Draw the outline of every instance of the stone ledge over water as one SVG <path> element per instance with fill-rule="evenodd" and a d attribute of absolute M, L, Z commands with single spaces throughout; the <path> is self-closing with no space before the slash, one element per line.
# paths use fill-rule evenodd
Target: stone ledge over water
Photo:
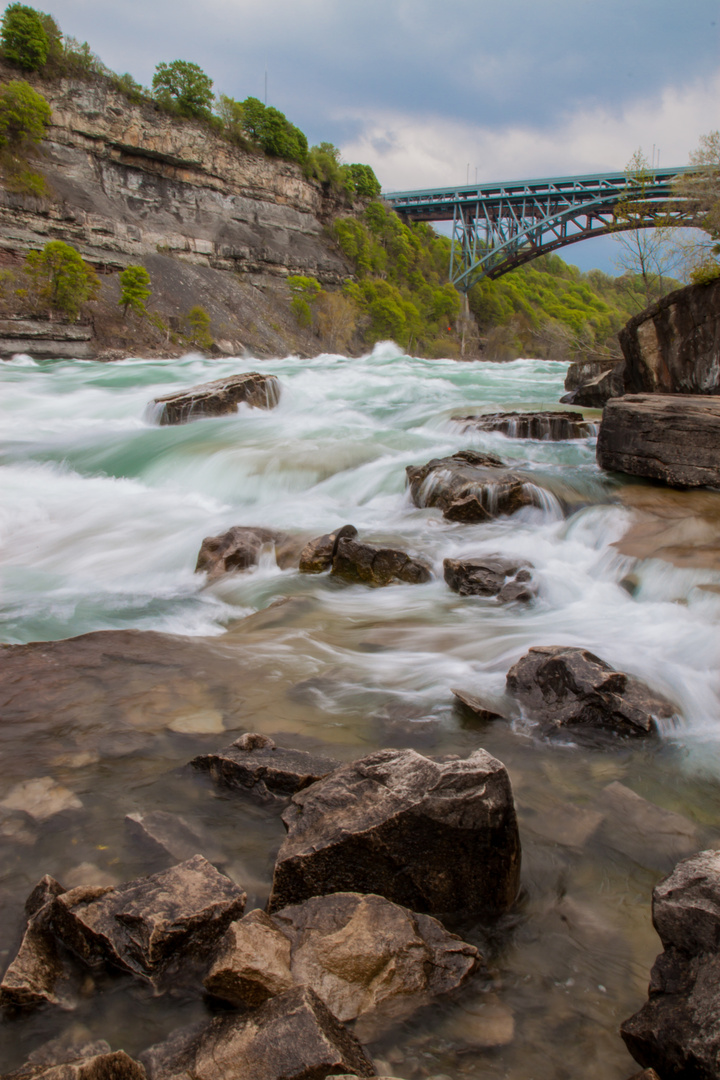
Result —
<path fill-rule="evenodd" d="M 204 417 L 212 417 L 236 413 L 241 402 L 251 407 L 267 409 L 275 408 L 280 398 L 279 382 L 275 376 L 252 372 L 226 377 L 154 399 L 152 403 L 158 410 L 158 422 L 162 425 L 181 424 Z"/>

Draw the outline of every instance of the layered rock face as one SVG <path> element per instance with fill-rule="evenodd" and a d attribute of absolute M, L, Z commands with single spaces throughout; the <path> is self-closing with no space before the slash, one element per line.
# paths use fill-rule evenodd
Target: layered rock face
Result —
<path fill-rule="evenodd" d="M 271 409 L 277 405 L 280 395 L 279 382 L 275 376 L 253 372 L 227 377 L 154 399 L 152 405 L 158 409 L 158 417 L 160 425 L 181 424 L 198 418 L 227 415 L 237 412 L 239 404 L 244 403 L 251 408 Z"/>

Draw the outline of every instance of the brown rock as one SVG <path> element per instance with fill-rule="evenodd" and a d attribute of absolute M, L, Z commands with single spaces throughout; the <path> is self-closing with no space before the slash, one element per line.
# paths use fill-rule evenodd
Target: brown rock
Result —
<path fill-rule="evenodd" d="M 624 368 L 623 361 L 619 360 L 572 364 L 569 365 L 564 388 L 570 391 L 560 399 L 561 403 L 574 405 L 587 408 L 601 409 L 610 398 L 621 396 L 624 392 L 623 373 Z"/>
<path fill-rule="evenodd" d="M 164 1043 L 149 1049 L 141 1058 L 151 1080 L 251 1080 L 320 1080 L 339 1074 L 367 1077 L 374 1076 L 374 1070 L 358 1041 L 330 1012 L 310 988 L 298 987 L 279 995 L 248 1014 L 229 1013 L 218 1017 L 201 1030 L 179 1032 Z"/>
<path fill-rule="evenodd" d="M 27 926 L 18 952 L 4 974 L 0 988 L 0 1006 L 7 1009 L 32 1008 L 42 1005 L 51 1005 L 70 1010 L 76 1007 L 78 987 L 82 976 L 77 966 L 55 938 L 51 925 L 52 900 L 63 892 L 61 885 L 46 876 L 35 888 L 26 902 L 26 910 L 29 915 Z"/>
<path fill-rule="evenodd" d="M 400 582 L 412 584 L 424 583 L 430 580 L 432 576 L 430 568 L 424 561 L 412 558 L 400 550 L 389 548 L 381 548 L 358 542 L 350 538 L 343 538 L 338 542 L 332 564 L 331 574 L 349 582 L 364 584 L 374 588 Z"/>
<path fill-rule="evenodd" d="M 585 421 L 581 413 L 566 411 L 522 412 L 505 412 L 452 418 L 455 423 L 462 424 L 462 431 L 473 430 L 503 433 L 511 438 L 556 441 L 585 438 L 597 434 L 597 424 Z"/>
<path fill-rule="evenodd" d="M 283 818 L 289 832 L 278 853 L 268 910 L 273 911 L 320 894 L 351 891 L 374 892 L 414 910 L 435 913 L 461 910 L 491 915 L 507 910 L 514 901 L 519 884 L 520 848 L 511 788 L 505 766 L 481 749 L 467 758 L 437 763 L 411 750 L 382 750 L 342 767 L 294 797 Z"/>
<path fill-rule="evenodd" d="M 242 402 L 252 407 L 270 409 L 278 405 L 280 394 L 279 383 L 276 377 L 253 372 L 231 376 L 193 387 L 186 390 L 154 399 L 152 404 L 158 408 L 158 417 L 160 425 L 182 424 L 198 418 L 225 415 L 237 412 L 238 404 Z"/>
<path fill-rule="evenodd" d="M 645 867 L 666 872 L 680 859 L 688 856 L 700 847 L 698 830 L 695 824 L 683 815 L 665 809 L 642 797 L 618 781 L 614 781 L 600 792 L 598 804 L 606 816 L 600 834 L 604 843 Z"/>
<path fill-rule="evenodd" d="M 720 486 L 720 397 L 661 394 L 655 395 L 636 394 L 610 401 L 605 408 L 597 446 L 597 461 L 601 468 L 657 480 L 672 486 Z"/>
<path fill-rule="evenodd" d="M 337 761 L 304 751 L 283 749 L 277 746 L 271 738 L 257 733 L 246 733 L 228 747 L 215 753 L 197 756 L 190 764 L 197 769 L 207 770 L 215 782 L 252 795 L 263 801 L 288 797 L 327 775 L 340 765 Z"/>
<path fill-rule="evenodd" d="M 417 507 L 438 507 L 449 520 L 471 523 L 485 521 L 500 515 L 513 513 L 524 506 L 538 505 L 537 493 L 526 476 L 509 468 L 495 455 L 466 450 L 442 459 L 434 459 L 421 467 L 407 467 L 406 472 L 412 500 Z"/>
<path fill-rule="evenodd" d="M 202 854 L 210 862 L 217 864 L 227 861 L 225 856 L 216 846 L 211 837 L 178 815 L 162 811 L 153 811 L 145 813 L 135 812 L 125 816 L 125 825 L 128 833 L 140 844 L 156 855 L 166 856 L 175 861 L 187 860 L 198 854 Z"/>
<path fill-rule="evenodd" d="M 384 1021 L 405 1018 L 434 997 L 453 991 L 465 983 L 482 962 L 477 950 L 446 931 L 435 918 L 414 913 L 379 896 L 354 893 L 337 893 L 310 899 L 299 905 L 284 908 L 270 917 L 256 910 L 230 925 L 204 986 L 212 993 L 237 1005 L 253 1005 L 296 984 L 311 987 L 340 1021 L 347 1022 L 363 1017 L 362 1038 L 377 1031 Z"/>
<path fill-rule="evenodd" d="M 333 532 L 309 541 L 301 551 L 299 561 L 299 569 L 301 573 L 321 573 L 330 569 L 340 540 L 346 538 L 353 538 L 358 535 L 357 530 L 354 526 L 348 524 L 341 527 Z"/>
<path fill-rule="evenodd" d="M 123 1050 L 95 1055 L 85 1056 L 52 1064 L 27 1064 L 12 1073 L 0 1076 L 0 1080 L 148 1080 L 145 1068 L 138 1062 L 130 1058 Z"/>
<path fill-rule="evenodd" d="M 211 580 L 225 573 L 248 569 L 257 564 L 262 548 L 267 545 L 275 545 L 276 556 L 289 539 L 286 534 L 269 529 L 250 527 L 235 526 L 219 536 L 205 538 L 202 543 L 194 572 L 207 572 Z"/>
<path fill-rule="evenodd" d="M 636 678 L 616 670 L 588 650 L 565 646 L 535 646 L 511 668 L 507 675 L 506 684 L 508 692 L 513 695 L 527 714 L 542 725 L 548 733 L 567 728 L 575 730 L 606 731 L 616 735 L 641 736 L 654 733 L 658 719 L 671 719 L 675 714 L 674 706 Z"/>
<path fill-rule="evenodd" d="M 513 559 L 494 554 L 486 556 L 468 559 L 444 559 L 443 564 L 445 581 L 451 589 L 463 596 L 473 595 L 498 598 L 502 602 L 510 602 L 514 600 L 529 601 L 534 597 L 534 588 L 530 585 L 532 564 L 523 559 Z"/>
<path fill-rule="evenodd" d="M 475 696 L 461 690 L 451 689 L 456 700 L 455 705 L 463 715 L 473 720 L 483 722 L 505 719 L 501 714 L 487 707 L 486 703 Z"/>

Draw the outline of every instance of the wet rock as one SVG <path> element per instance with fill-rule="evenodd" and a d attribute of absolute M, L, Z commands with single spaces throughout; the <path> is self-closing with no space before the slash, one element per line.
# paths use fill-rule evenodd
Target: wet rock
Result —
<path fill-rule="evenodd" d="M 503 514 L 511 514 L 524 506 L 539 505 L 537 493 L 523 474 L 509 468 L 495 455 L 465 450 L 446 458 L 434 459 L 420 467 L 406 467 L 407 478 L 413 503 L 419 507 L 438 507 L 449 520 L 472 523 L 486 521 Z"/>
<path fill-rule="evenodd" d="M 297 543 L 284 533 L 264 528 L 236 526 L 218 536 L 205 538 L 202 543 L 194 572 L 206 572 L 213 579 L 227 573 L 245 570 L 257 564 L 263 548 L 269 545 L 275 546 L 275 556 L 279 567 L 284 568 L 293 564 Z"/>
<path fill-rule="evenodd" d="M 341 527 L 333 532 L 314 539 L 308 542 L 302 550 L 299 559 L 299 569 L 301 573 L 320 573 L 330 570 L 340 539 L 353 538 L 358 535 L 357 529 L 349 524 Z"/>
<path fill-rule="evenodd" d="M 268 910 L 272 912 L 317 895 L 339 892 L 372 892 L 417 911 L 435 913 L 463 910 L 489 916 L 506 910 L 513 904 L 519 884 L 520 848 L 510 781 L 504 765 L 480 749 L 467 758 L 437 763 L 411 750 L 382 750 L 340 768 L 306 790 L 295 795 L 282 817 L 289 832 L 278 853 Z"/>
<path fill-rule="evenodd" d="M 445 1038 L 476 1048 L 486 1049 L 509 1045 L 513 1042 L 515 1033 L 515 1021 L 513 1011 L 493 993 L 486 993 L 471 999 L 463 999 L 458 1002 L 456 1009 L 451 1017 L 442 1027 L 442 1034 Z"/>
<path fill-rule="evenodd" d="M 210 862 L 217 864 L 226 861 L 223 854 L 203 831 L 186 821 L 183 817 L 163 811 L 154 811 L 143 814 L 139 812 L 128 814 L 125 819 L 125 825 L 128 832 L 138 843 L 156 855 L 167 856 L 176 861 L 183 861 L 191 858 L 197 854 L 202 854 Z"/>
<path fill-rule="evenodd" d="M 218 416 L 236 413 L 241 402 L 253 407 L 271 409 L 278 404 L 280 396 L 280 385 L 276 377 L 253 372 L 223 378 L 155 399 L 151 404 L 158 408 L 158 418 L 161 425 L 181 424 L 204 417 Z"/>
<path fill-rule="evenodd" d="M 66 891 L 62 885 L 50 875 L 44 875 L 40 881 L 31 892 L 25 904 L 25 913 L 27 918 L 30 919 L 40 911 L 43 906 L 55 897 Z"/>
<path fill-rule="evenodd" d="M 672 486 L 720 486 L 720 396 L 692 396 L 688 394 L 637 394 L 623 397 L 608 403 L 605 408 L 597 446 L 597 461 L 602 469 L 650 478 Z"/>
<path fill-rule="evenodd" d="M 0 1080 L 148 1080 L 145 1068 L 138 1062 L 132 1059 L 123 1051 L 86 1055 L 49 1064 L 36 1064 L 28 1063 L 14 1072 L 0 1076 Z"/>
<path fill-rule="evenodd" d="M 671 718 L 676 714 L 673 705 L 634 677 L 618 671 L 587 650 L 568 646 L 535 646 L 511 668 L 507 675 L 506 684 L 508 692 L 514 696 L 528 716 L 540 723 L 548 733 L 562 729 L 606 731 L 613 734 L 627 736 L 644 736 L 654 733 L 658 720 Z"/>
<path fill-rule="evenodd" d="M 311 987 L 340 1021 L 347 1022 L 362 1018 L 362 1025 L 354 1030 L 364 1041 L 388 1021 L 403 1019 L 435 997 L 458 989 L 483 963 L 476 949 L 445 930 L 437 920 L 408 910 L 379 896 L 354 893 L 338 893 L 310 899 L 301 904 L 284 908 L 271 916 L 256 910 L 230 925 L 205 984 L 208 991 L 236 1005 L 253 1005 L 296 984 Z"/>
<path fill-rule="evenodd" d="M 215 753 L 201 755 L 193 759 L 191 764 L 194 768 L 208 771 L 216 783 L 247 793 L 263 801 L 270 801 L 276 798 L 286 798 L 324 777 L 340 765 L 338 761 L 304 751 L 285 749 L 277 746 L 270 737 L 257 733 L 246 733 L 228 747 Z"/>
<path fill-rule="evenodd" d="M 445 581 L 451 589 L 463 596 L 472 596 L 497 597 L 500 602 L 522 601 L 527 602 L 534 598 L 535 591 L 531 583 L 532 564 L 524 559 L 513 559 L 494 554 L 470 559 L 444 559 L 443 564 Z"/>
<path fill-rule="evenodd" d="M 508 412 L 460 417 L 453 417 L 453 421 L 461 425 L 463 431 L 474 430 L 503 433 L 511 438 L 556 441 L 586 438 L 597 433 L 597 424 L 585 421 L 581 413 L 566 411 L 544 411 L 526 413 Z"/>
<path fill-rule="evenodd" d="M 549 805 L 545 805 L 539 808 L 527 807 L 520 803 L 524 828 L 529 829 L 537 835 L 555 844 L 582 849 L 597 832 L 604 820 L 604 815 L 601 811 L 583 808 L 574 804 L 555 801 Z"/>
<path fill-rule="evenodd" d="M 655 1071 L 655 1070 L 651 1068 L 649 1069 L 644 1069 L 634 1074 L 628 1080 L 662 1080 Z"/>
<path fill-rule="evenodd" d="M 451 689 L 455 699 L 455 706 L 463 716 L 482 723 L 505 719 L 503 715 L 487 707 L 487 704 L 482 700 L 464 691 Z"/>
<path fill-rule="evenodd" d="M 339 1074 L 366 1077 L 374 1076 L 374 1068 L 356 1038 L 336 1019 L 310 989 L 299 986 L 268 1001 L 250 1014 L 222 1014 L 201 1030 L 179 1032 L 164 1043 L 154 1047 L 141 1056 L 151 1080 L 228 1080 L 314 1080 L 319 1080 Z"/>
<path fill-rule="evenodd" d="M 576 405 L 580 407 L 602 409 L 608 400 L 622 395 L 625 391 L 623 377 L 624 367 L 622 359 L 614 361 L 576 364 L 569 364 L 565 387 L 569 392 L 560 399 L 560 403 Z"/>
<path fill-rule="evenodd" d="M 86 861 L 69 869 L 64 875 L 68 890 L 79 886 L 90 887 L 109 887 L 118 885 L 120 880 L 118 876 L 94 863 Z"/>
<path fill-rule="evenodd" d="M 5 809 L 23 811 L 37 822 L 43 822 L 68 810 L 82 809 L 83 802 L 71 791 L 48 776 L 28 780 L 14 786 L 8 795 L 0 804 Z"/>
<path fill-rule="evenodd" d="M 70 1010 L 76 1007 L 82 973 L 56 939 L 52 930 L 52 906 L 55 898 L 65 892 L 58 882 L 46 875 L 31 893 L 26 903 L 27 925 L 18 953 L 7 969 L 0 985 L 0 1006 L 6 1009 L 25 1009 L 45 1005 L 51 1005 Z"/>
<path fill-rule="evenodd" d="M 349 582 L 363 584 L 373 587 L 380 587 L 399 582 L 414 584 L 424 583 L 430 580 L 432 576 L 430 568 L 424 561 L 410 557 L 403 551 L 390 548 L 381 548 L 358 542 L 350 538 L 339 539 L 332 562 L 331 574 Z"/>
<path fill-rule="evenodd" d="M 645 1068 L 654 1068 L 663 1079 L 692 1077 L 701 1080 L 716 1080 L 719 1074 L 720 1046 L 720 851 L 703 851 L 680 863 L 653 891 L 653 922 L 664 948 L 654 964 L 650 978 L 649 999 L 638 1012 L 621 1025 L 621 1034 L 632 1056 Z"/>
<path fill-rule="evenodd" d="M 665 809 L 642 797 L 618 781 L 614 781 L 603 789 L 597 802 L 606 817 L 600 835 L 605 844 L 645 867 L 666 872 L 680 859 L 686 857 L 698 849 L 699 843 L 698 829 L 694 823 L 682 815 Z"/>
<path fill-rule="evenodd" d="M 58 938 L 91 967 L 109 963 L 157 986 L 197 959 L 197 955 L 212 948 L 222 936 L 230 922 L 242 915 L 246 894 L 201 856 L 196 856 L 161 873 L 129 882 L 117 888 L 103 889 L 75 889 L 61 895 L 52 902 L 52 927 Z"/>

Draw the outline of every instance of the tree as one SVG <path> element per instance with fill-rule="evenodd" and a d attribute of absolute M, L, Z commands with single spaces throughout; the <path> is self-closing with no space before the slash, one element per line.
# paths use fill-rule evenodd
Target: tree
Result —
<path fill-rule="evenodd" d="M 46 63 L 50 49 L 50 42 L 43 24 L 41 13 L 30 7 L 19 3 L 13 3 L 5 9 L 0 28 L 0 41 L 6 59 L 27 70 L 34 71 L 41 69 Z"/>
<path fill-rule="evenodd" d="M 694 167 L 692 172 L 678 177 L 674 185 L 675 195 L 690 203 L 691 210 L 703 235 L 694 230 L 683 234 L 680 245 L 686 271 L 693 281 L 708 281 L 720 275 L 720 131 L 716 130 L 701 136 L 698 148 L 690 154 L 690 165 Z"/>
<path fill-rule="evenodd" d="M 13 80 L 0 89 L 0 147 L 7 147 L 16 152 L 41 141 L 51 118 L 51 108 L 46 99 L 26 82 L 21 80 Z"/>
<path fill-rule="evenodd" d="M 651 168 L 641 148 L 632 155 L 625 171 L 628 183 L 628 193 L 616 204 L 614 214 L 617 228 L 621 230 L 616 237 L 620 252 L 616 260 L 618 267 L 628 276 L 638 276 L 642 282 L 645 306 L 650 305 L 676 285 L 666 280 L 678 261 L 677 249 L 670 239 L 670 228 L 665 224 L 663 214 L 651 199 L 648 188 L 652 179 Z M 651 227 L 647 223 L 654 220 L 656 224 Z"/>
<path fill-rule="evenodd" d="M 268 155 L 304 163 L 308 153 L 307 138 L 301 130 L 289 122 L 283 113 L 273 107 L 267 107 L 257 98 L 249 97 L 239 104 L 242 111 L 242 128 L 249 138 L 258 143 Z"/>
<path fill-rule="evenodd" d="M 210 331 L 211 320 L 207 312 L 200 306 L 195 305 L 189 310 L 185 317 L 186 331 L 185 335 L 189 343 L 200 349 L 208 350 L 213 346 L 213 340 Z"/>
<path fill-rule="evenodd" d="M 123 307 L 125 319 L 130 309 L 135 313 L 141 316 L 146 315 L 146 301 L 151 294 L 149 273 L 143 266 L 131 265 L 120 273 L 119 277 L 121 289 L 119 305 Z"/>
<path fill-rule="evenodd" d="M 352 300 L 339 292 L 322 292 L 318 298 L 316 306 L 318 332 L 332 352 L 345 352 L 351 341 L 356 328 L 358 316 L 358 308 Z"/>
<path fill-rule="evenodd" d="M 31 251 L 26 258 L 24 270 L 30 284 L 29 293 L 36 306 L 75 321 L 84 303 L 95 298 L 99 289 L 99 280 L 93 268 L 86 263 L 72 246 L 58 240 L 48 242 L 41 252 Z"/>
<path fill-rule="evenodd" d="M 161 63 L 157 65 L 152 82 L 152 87 L 155 98 L 163 105 L 176 108 L 181 116 L 208 119 L 213 102 L 212 81 L 197 64 L 188 61 L 176 60 L 169 64 Z"/>
<path fill-rule="evenodd" d="M 355 185 L 355 189 L 358 195 L 365 198 L 375 198 L 380 195 L 382 188 L 373 170 L 369 165 L 356 163 L 348 166 Z"/>

